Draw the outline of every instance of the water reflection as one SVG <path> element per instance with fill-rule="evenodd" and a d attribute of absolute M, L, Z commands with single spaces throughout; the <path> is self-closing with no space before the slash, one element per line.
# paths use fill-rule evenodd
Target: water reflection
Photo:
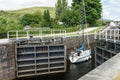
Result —
<path fill-rule="evenodd" d="M 76 80 L 88 72 L 94 68 L 94 66 L 92 66 L 92 64 L 91 60 L 85 62 L 74 64 L 70 64 L 70 66 L 68 68 L 66 76 L 66 80 Z"/>

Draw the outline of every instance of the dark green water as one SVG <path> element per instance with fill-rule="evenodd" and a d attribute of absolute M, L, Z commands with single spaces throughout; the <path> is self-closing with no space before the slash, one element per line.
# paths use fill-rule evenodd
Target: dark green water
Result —
<path fill-rule="evenodd" d="M 72 64 L 71 64 L 69 61 L 67 67 L 67 71 L 64 73 L 55 74 L 47 75 L 38 76 L 26 78 L 18 79 L 19 80 L 76 80 L 82 76 L 90 71 L 94 68 L 94 62 L 91 60 L 83 62 L 82 63 Z"/>

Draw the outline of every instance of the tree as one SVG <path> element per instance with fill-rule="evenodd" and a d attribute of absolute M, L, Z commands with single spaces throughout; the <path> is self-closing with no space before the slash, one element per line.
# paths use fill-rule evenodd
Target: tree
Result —
<path fill-rule="evenodd" d="M 42 18 L 40 13 L 38 12 L 33 13 L 35 14 L 26 14 L 22 17 L 21 22 L 22 25 L 24 26 L 28 25 L 32 26 L 36 26 L 37 24 L 37 26 L 41 24 L 39 24 Z"/>
<path fill-rule="evenodd" d="M 78 5 L 76 5 L 70 9 L 65 10 L 62 14 L 61 19 L 62 22 L 64 22 L 65 26 L 75 26 L 80 25 L 83 20 L 83 16 L 81 12 L 80 12 L 82 7 Z"/>
<path fill-rule="evenodd" d="M 80 25 L 81 21 L 82 23 L 81 14 L 79 12 L 81 11 L 73 9 L 69 9 L 65 11 L 64 12 L 61 17 L 61 21 L 63 22 L 65 26 L 69 27 L 70 26 L 75 26 Z M 76 8 L 78 8 L 77 5 Z"/>
<path fill-rule="evenodd" d="M 35 21 L 33 25 L 33 26 L 38 27 L 40 27 L 42 22 L 42 16 L 40 11 L 36 11 L 33 15 L 33 21 Z"/>
<path fill-rule="evenodd" d="M 45 27 L 51 27 L 52 26 L 51 23 L 51 19 L 50 15 L 49 10 L 44 10 L 43 19 L 42 25 Z"/>
<path fill-rule="evenodd" d="M 56 16 L 56 20 L 59 20 L 60 16 L 62 12 L 62 5 L 61 7 L 62 3 L 61 0 L 57 0 L 57 2 L 55 6 L 56 10 L 55 14 Z"/>
<path fill-rule="evenodd" d="M 57 0 L 57 2 L 55 6 L 56 10 L 55 15 L 56 13 L 56 20 L 59 21 L 61 17 L 61 16 L 65 9 L 66 11 L 67 7 L 67 1 L 65 0 Z"/>
<path fill-rule="evenodd" d="M 5 19 L 1 17 L 0 18 L 0 33 L 5 32 L 6 32 L 7 27 L 7 23 L 6 19 Z"/>
<path fill-rule="evenodd" d="M 30 25 L 33 23 L 33 16 L 30 14 L 26 14 L 22 17 L 21 22 L 23 26 Z"/>
<path fill-rule="evenodd" d="M 63 11 L 62 12 L 67 9 L 68 3 L 66 0 L 62 0 L 62 9 Z"/>
<path fill-rule="evenodd" d="M 96 24 L 97 20 L 99 20 L 101 18 L 102 6 L 100 1 L 102 0 L 84 0 L 85 2 L 86 16 L 88 24 L 90 24 L 90 26 L 94 26 Z M 82 0 L 73 0 L 72 7 L 74 10 L 73 6 L 74 7 L 77 5 L 81 6 L 82 8 L 83 4 Z"/>
<path fill-rule="evenodd" d="M 4 18 L 0 17 L 0 24 L 3 25 L 7 26 L 7 20 Z"/>

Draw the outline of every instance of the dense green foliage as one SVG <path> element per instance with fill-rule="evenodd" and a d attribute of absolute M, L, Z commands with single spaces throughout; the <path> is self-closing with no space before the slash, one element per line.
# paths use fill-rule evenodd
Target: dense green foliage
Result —
<path fill-rule="evenodd" d="M 19 19 L 20 21 L 20 18 L 18 14 L 5 12 L 6 11 L 0 11 L 0 33 L 5 33 L 9 30 L 16 30 L 21 28 L 21 25 Z"/>
<path fill-rule="evenodd" d="M 100 26 L 102 25 L 102 21 L 99 19 L 101 18 L 102 6 L 100 2 L 100 0 L 73 0 L 72 7 L 70 8 L 65 9 L 62 13 L 63 14 L 58 17 L 60 17 L 60 21 L 64 23 L 65 26 L 74 26 L 81 25 L 85 23 L 85 20 L 86 19 L 88 25 L 89 23 L 89 26 Z M 85 14 L 86 14 L 86 18 L 85 18 Z M 84 1 L 86 2 L 83 2 Z"/>
<path fill-rule="evenodd" d="M 40 12 L 36 12 L 33 14 L 27 14 L 23 15 L 23 16 L 20 21 L 22 22 L 20 23 L 24 26 L 28 25 L 31 26 L 36 26 L 34 27 L 40 26 L 40 25 L 42 18 L 41 13 Z"/>
<path fill-rule="evenodd" d="M 74 8 L 65 10 L 61 17 L 61 21 L 65 24 L 64 25 L 69 27 L 70 26 L 75 26 L 80 25 L 83 20 L 82 18 L 84 17 L 80 14 L 80 9 L 82 8 L 78 5 L 77 4 Z"/>
<path fill-rule="evenodd" d="M 9 13 L 4 11 L 0 11 L 0 38 L 8 37 L 7 36 L 7 31 L 12 30 L 17 30 L 22 28 L 22 24 L 21 26 L 19 19 L 20 21 L 20 16 L 19 18 L 20 15 L 13 13 Z"/>
<path fill-rule="evenodd" d="M 97 24 L 96 25 L 97 21 L 98 20 L 102 17 L 101 16 L 102 9 L 101 0 L 85 0 L 83 1 L 85 1 L 85 5 L 86 13 L 87 21 L 90 26 L 96 26 Z M 75 7 L 77 5 L 78 7 L 78 5 L 82 7 L 83 5 L 80 4 L 84 3 L 82 2 L 83 0 L 74 0 L 73 1 L 72 7 Z"/>

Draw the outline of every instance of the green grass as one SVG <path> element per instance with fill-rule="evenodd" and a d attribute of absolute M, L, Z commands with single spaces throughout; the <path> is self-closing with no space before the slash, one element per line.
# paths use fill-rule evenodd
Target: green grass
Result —
<path fill-rule="evenodd" d="M 66 30 L 66 32 L 74 32 L 80 30 L 80 27 L 76 26 L 78 27 L 73 26 L 75 27 L 71 27 L 59 26 L 54 26 L 53 29 L 57 29 Z"/>
<path fill-rule="evenodd" d="M 81 30 L 80 29 L 80 27 L 70 27 L 65 29 L 67 33 L 68 32 L 73 32 Z"/>
<path fill-rule="evenodd" d="M 104 28 L 103 26 L 101 27 L 99 27 L 96 29 L 88 32 L 88 34 L 93 34 L 98 32 Z M 86 33 L 85 32 L 85 34 L 86 34 Z"/>

